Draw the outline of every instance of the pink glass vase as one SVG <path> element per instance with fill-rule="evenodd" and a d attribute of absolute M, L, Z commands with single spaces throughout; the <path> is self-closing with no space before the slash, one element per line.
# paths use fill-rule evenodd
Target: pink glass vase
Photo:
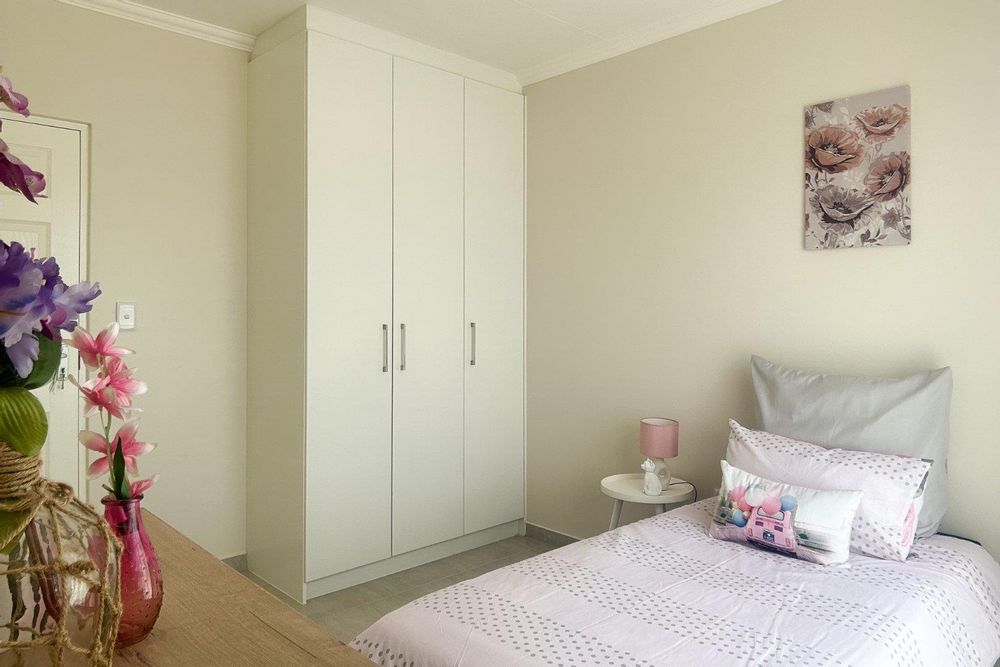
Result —
<path fill-rule="evenodd" d="M 161 570 L 156 554 L 143 525 L 140 502 L 144 496 L 140 495 L 130 500 L 120 500 L 108 497 L 103 499 L 105 518 L 112 530 L 122 542 L 123 548 L 120 572 L 120 588 L 123 611 L 117 636 L 116 646 L 121 647 L 132 645 L 142 640 L 151 632 L 159 614 L 163 597 Z"/>

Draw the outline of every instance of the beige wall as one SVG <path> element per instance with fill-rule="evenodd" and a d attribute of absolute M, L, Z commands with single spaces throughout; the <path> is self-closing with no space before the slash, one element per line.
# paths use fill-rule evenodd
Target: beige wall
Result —
<path fill-rule="evenodd" d="M 246 53 L 48 0 L 4 0 L 0 15 L 0 63 L 30 100 L 33 113 L 87 122 L 92 125 L 90 240 L 90 274 L 105 290 L 92 313 L 92 327 L 112 321 L 116 299 L 136 301 L 138 329 L 121 335 L 122 343 L 139 351 L 132 361 L 152 389 L 140 401 L 145 412 L 142 434 L 161 447 L 140 462 L 143 473 L 161 472 L 161 483 L 147 494 L 145 505 L 217 555 L 227 557 L 244 552 L 246 341 L 245 279 Z"/>
<path fill-rule="evenodd" d="M 777 5 L 528 87 L 528 521 L 580 537 L 605 529 L 612 503 L 598 491 L 601 476 L 637 469 L 637 420 L 644 415 L 673 416 L 681 421 L 681 452 L 674 469 L 708 495 L 718 485 L 729 417 L 754 420 L 747 358 L 754 352 L 788 365 L 835 372 L 886 375 L 951 364 L 955 374 L 950 472 L 951 504 L 944 528 L 980 539 L 999 558 L 1000 451 L 995 420 L 1000 402 L 1000 218 L 997 205 L 1000 87 L 1000 4 L 992 0 L 949 2 L 890 0 L 874 7 L 866 0 L 787 0 Z M 805 104 L 906 83 L 912 86 L 913 220 L 913 246 L 809 252 L 802 249 L 802 108 Z"/>

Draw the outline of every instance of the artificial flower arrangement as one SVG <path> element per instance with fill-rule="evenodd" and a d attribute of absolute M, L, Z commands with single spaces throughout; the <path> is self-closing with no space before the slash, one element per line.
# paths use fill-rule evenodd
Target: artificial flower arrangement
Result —
<path fill-rule="evenodd" d="M 76 348 L 86 367 L 94 372 L 94 378 L 82 383 L 70 375 L 70 381 L 81 390 L 86 405 L 85 416 L 99 416 L 102 433 L 85 430 L 80 432 L 80 442 L 86 448 L 102 455 L 90 464 L 87 477 L 92 478 L 108 473 L 110 482 L 102 486 L 117 500 L 127 500 L 138 497 L 158 480 L 158 475 L 129 483 L 127 473 L 138 474 L 136 457 L 153 450 L 156 445 L 136 440 L 139 420 L 135 415 L 139 410 L 132 405 L 132 398 L 147 391 L 146 384 L 133 378 L 130 370 L 121 358 L 133 351 L 115 345 L 119 329 L 118 324 L 113 324 L 95 337 L 83 328 L 76 328 L 68 344 Z M 123 422 L 114 435 L 110 436 L 114 418 Z"/>
<path fill-rule="evenodd" d="M 146 384 L 135 379 L 122 358 L 131 352 L 116 345 L 118 326 L 114 325 L 94 336 L 78 325 L 80 315 L 92 309 L 91 302 L 102 293 L 97 283 L 65 284 L 55 258 L 42 258 L 19 243 L 0 241 L 0 573 L 8 582 L 9 598 L 0 598 L 0 615 L 6 620 L 6 637 L 0 637 L 0 655 L 33 664 L 48 657 L 53 664 L 62 664 L 64 655 L 85 656 L 88 664 L 111 665 L 113 648 L 140 641 L 153 629 L 162 601 L 162 582 L 155 552 L 144 531 L 138 501 L 157 477 L 130 482 L 127 474 L 137 475 L 136 458 L 154 447 L 137 439 L 138 422 L 132 398 L 146 392 Z M 82 381 L 69 376 L 84 398 L 87 417 L 100 417 L 101 432 L 80 431 L 80 443 L 101 455 L 88 468 L 89 478 L 108 473 L 104 518 L 74 496 L 71 487 L 41 477 L 39 454 L 49 431 L 45 409 L 31 391 L 50 383 L 61 362 L 63 342 L 77 349 L 92 378 Z M 32 202 L 45 193 L 45 178 L 13 155 L 4 141 L 0 139 L 0 182 Z M 15 91 L 10 80 L 0 74 L 0 104 L 29 117 L 27 97 Z M 123 422 L 112 437 L 114 418 Z"/>
<path fill-rule="evenodd" d="M 132 378 L 132 372 L 121 359 L 129 350 L 115 346 L 118 330 L 116 324 L 94 337 L 76 325 L 79 315 L 92 309 L 90 303 L 101 293 L 98 285 L 85 282 L 68 287 L 59 275 L 59 266 L 54 258 L 38 258 L 20 244 L 0 242 L 0 333 L 4 350 L 0 357 L 0 438 L 23 455 L 37 455 L 47 437 L 47 424 L 43 407 L 28 391 L 46 385 L 57 370 L 61 356 L 62 332 L 74 333 L 68 344 L 78 349 L 85 365 L 97 375 L 82 383 L 70 376 L 85 398 L 87 418 L 99 415 L 104 435 L 85 430 L 80 433 L 81 444 L 103 455 L 88 468 L 90 478 L 109 472 L 109 484 L 103 486 L 117 499 L 127 499 L 140 494 L 155 481 L 156 477 L 128 484 L 126 472 L 137 474 L 136 457 L 151 450 L 153 445 L 136 441 L 137 419 L 130 417 L 132 396 L 146 392 L 146 385 Z M 11 153 L 7 144 L 0 138 L 0 182 L 33 202 L 45 190 L 45 178 Z M 26 117 L 30 116 L 28 97 L 16 91 L 9 77 L 0 75 L 0 103 Z M 113 417 L 124 422 L 112 439 L 110 432 Z"/>
<path fill-rule="evenodd" d="M 61 278 L 59 265 L 54 258 L 40 258 L 17 242 L 8 243 L 0 240 L 0 380 L 0 441 L 19 456 L 37 457 L 47 437 L 48 425 L 45 409 L 31 391 L 49 383 L 60 364 L 63 333 L 70 333 L 76 330 L 79 316 L 91 310 L 91 303 L 101 292 L 98 285 L 85 282 L 70 286 Z M 30 168 L 10 152 L 7 144 L 0 139 L 0 182 L 33 202 L 46 189 L 44 176 Z M 25 511 L 0 510 L 0 552 L 5 553 L 14 546 L 30 520 Z M 30 115 L 27 97 L 15 91 L 9 78 L 0 75 L 0 104 L 26 117 Z"/>
<path fill-rule="evenodd" d="M 6 621 L 0 647 L 5 661 L 61 664 L 65 655 L 86 656 L 88 664 L 110 664 L 122 615 L 119 570 L 123 548 L 106 520 L 74 496 L 71 487 L 42 478 L 39 453 L 48 436 L 47 412 L 31 391 L 49 383 L 60 365 L 63 334 L 75 331 L 81 314 L 91 311 L 91 303 L 101 292 L 97 284 L 66 285 L 55 258 L 42 258 L 20 244 L 0 241 L 0 575 L 6 580 L 8 593 L 0 602 L 0 613 Z M 7 143 L 0 139 L 0 182 L 33 202 L 45 192 L 45 178 L 11 153 Z M 28 117 L 28 99 L 15 91 L 9 79 L 0 75 L 0 104 Z"/>
<path fill-rule="evenodd" d="M 29 391 L 48 384 L 58 368 L 61 357 L 62 334 L 74 332 L 80 315 L 91 310 L 91 303 L 101 292 L 98 285 L 84 282 L 69 287 L 63 280 L 55 258 L 40 258 L 17 242 L 9 243 L 0 241 L 0 388 L 0 440 L 24 456 L 37 456 L 47 436 L 47 419 L 42 405 Z M 0 182 L 32 202 L 45 190 L 45 176 L 34 170 L 10 152 L 8 145 L 0 138 Z M 25 117 L 30 117 L 28 97 L 16 91 L 10 79 L 0 73 L 0 104 Z"/>

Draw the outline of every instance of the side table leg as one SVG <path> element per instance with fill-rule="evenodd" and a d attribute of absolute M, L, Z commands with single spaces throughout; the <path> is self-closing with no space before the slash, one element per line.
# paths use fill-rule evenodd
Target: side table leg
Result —
<path fill-rule="evenodd" d="M 609 530 L 613 530 L 617 528 L 619 524 L 620 518 L 621 513 L 623 505 L 623 501 L 619 499 L 614 499 L 614 506 L 609 528 Z"/>
<path fill-rule="evenodd" d="M 666 511 L 665 506 L 665 504 L 656 504 L 654 507 L 655 514 L 661 514 L 665 512 Z"/>

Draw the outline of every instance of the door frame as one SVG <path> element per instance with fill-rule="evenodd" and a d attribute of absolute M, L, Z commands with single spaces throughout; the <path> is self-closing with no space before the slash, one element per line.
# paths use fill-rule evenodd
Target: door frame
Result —
<path fill-rule="evenodd" d="M 0 120 L 26 123 L 78 132 L 79 137 L 80 157 L 80 189 L 79 254 L 80 280 L 89 280 L 89 234 L 90 174 L 90 124 L 86 123 L 32 114 L 27 118 L 9 111 L 0 111 Z M 90 491 L 87 476 L 87 468 L 89 464 L 87 450 L 80 447 L 78 451 L 77 496 L 85 502 L 89 502 Z M 86 420 L 83 416 L 81 399 L 77 393 L 78 417 L 78 424 L 86 424 Z M 79 316 L 79 325 L 85 327 L 89 326 L 89 313 L 84 313 Z M 76 375 L 80 374 L 79 361 Z"/>

